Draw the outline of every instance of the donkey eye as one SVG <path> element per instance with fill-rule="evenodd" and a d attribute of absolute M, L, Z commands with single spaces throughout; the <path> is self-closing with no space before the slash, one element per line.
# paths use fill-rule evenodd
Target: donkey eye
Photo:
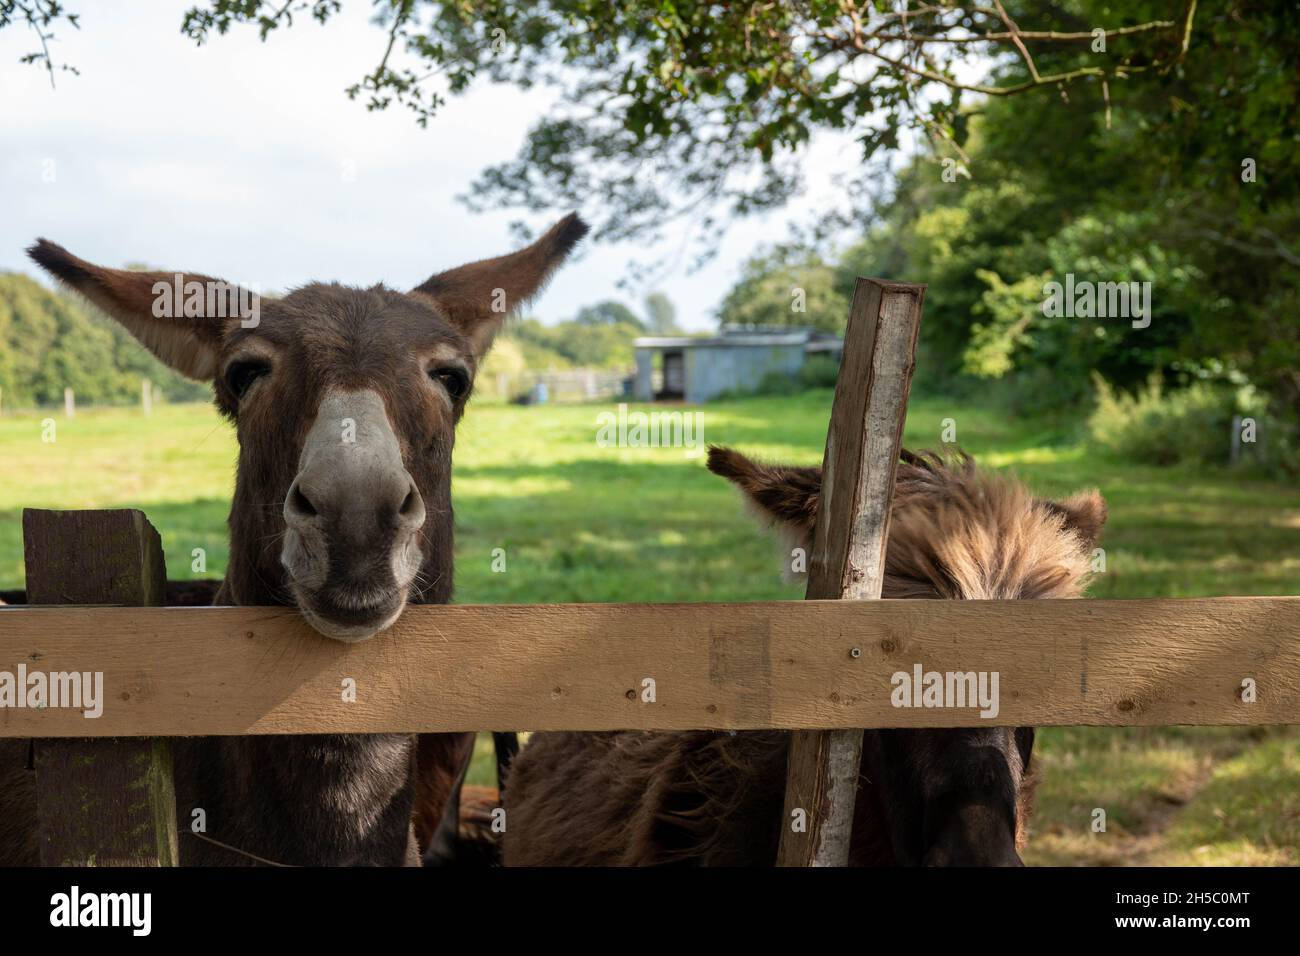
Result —
<path fill-rule="evenodd" d="M 465 397 L 469 389 L 469 377 L 464 369 L 457 367 L 442 367 L 429 370 L 430 378 L 442 383 L 453 401 L 458 401 Z"/>
<path fill-rule="evenodd" d="M 247 390 L 257 379 L 270 372 L 270 365 L 264 361 L 256 360 L 246 360 L 232 363 L 225 373 L 224 379 L 227 386 L 236 397 L 241 399 Z"/>

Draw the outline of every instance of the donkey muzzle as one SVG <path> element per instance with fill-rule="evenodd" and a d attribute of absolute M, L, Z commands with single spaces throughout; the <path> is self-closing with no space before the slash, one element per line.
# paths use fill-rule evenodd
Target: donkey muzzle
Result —
<path fill-rule="evenodd" d="M 286 531 L 281 557 L 298 607 L 309 623 L 324 636 L 346 641 L 361 641 L 392 625 L 401 614 L 421 562 L 419 534 L 426 517 L 424 502 L 404 463 L 381 396 L 372 390 L 327 393 L 305 441 L 297 474 L 282 505 Z"/>

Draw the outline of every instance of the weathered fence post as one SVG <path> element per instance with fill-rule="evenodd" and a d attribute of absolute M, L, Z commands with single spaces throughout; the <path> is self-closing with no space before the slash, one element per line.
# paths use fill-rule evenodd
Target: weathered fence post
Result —
<path fill-rule="evenodd" d="M 40 739 L 34 743 L 40 852 L 42 865 L 175 865 L 177 861 L 176 813 L 170 746 L 166 739 L 132 738 L 88 739 Z M 87 511 L 52 511 L 27 509 L 22 512 L 28 604 L 109 604 L 133 606 L 160 606 L 164 600 L 166 573 L 159 535 L 143 514 L 135 510 Z M 77 661 L 64 661 L 53 646 L 45 658 L 52 669 L 77 670 Z M 101 706 L 111 708 L 121 688 L 104 688 Z"/>
<path fill-rule="evenodd" d="M 820 502 L 809 565 L 806 599 L 877 599 L 881 597 L 890 510 L 926 286 L 858 279 L 851 308 L 825 450 Z M 793 732 L 789 756 L 783 830 L 777 862 L 783 866 L 842 866 L 847 864 L 862 745 L 862 729 Z M 792 818 L 801 809 L 807 826 L 796 833 Z"/>

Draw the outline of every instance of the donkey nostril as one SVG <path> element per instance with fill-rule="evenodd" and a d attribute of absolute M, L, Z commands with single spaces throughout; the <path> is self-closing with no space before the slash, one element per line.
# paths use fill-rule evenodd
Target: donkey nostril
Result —
<path fill-rule="evenodd" d="M 404 517 L 409 517 L 415 514 L 420 506 L 420 498 L 416 489 L 412 486 L 401 506 L 399 514 Z"/>
<path fill-rule="evenodd" d="M 318 512 L 302 490 L 300 484 L 295 484 L 290 494 L 290 505 L 292 510 L 305 517 L 313 517 L 317 516 Z"/>

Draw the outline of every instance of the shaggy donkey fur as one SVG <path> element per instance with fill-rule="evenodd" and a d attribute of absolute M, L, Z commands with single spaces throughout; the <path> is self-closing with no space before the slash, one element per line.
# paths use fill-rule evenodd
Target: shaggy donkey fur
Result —
<path fill-rule="evenodd" d="M 789 736 L 782 732 L 548 733 L 535 735 L 514 763 L 507 794 L 506 865 L 772 865 L 779 843 Z M 1013 479 L 978 472 L 969 457 L 952 462 L 904 452 L 893 499 L 884 588 L 885 598 L 1069 598 L 1079 596 L 1089 575 L 1091 553 L 1106 515 L 1101 495 L 1091 491 L 1058 503 L 1037 499 Z M 1032 728 L 975 728 L 971 729 L 867 731 L 855 811 L 851 864 L 1018 865 L 1032 799 Z M 731 450 L 712 448 L 708 467 L 737 484 L 752 504 L 797 544 L 808 545 L 815 521 L 821 485 L 821 469 L 762 466 Z"/>

